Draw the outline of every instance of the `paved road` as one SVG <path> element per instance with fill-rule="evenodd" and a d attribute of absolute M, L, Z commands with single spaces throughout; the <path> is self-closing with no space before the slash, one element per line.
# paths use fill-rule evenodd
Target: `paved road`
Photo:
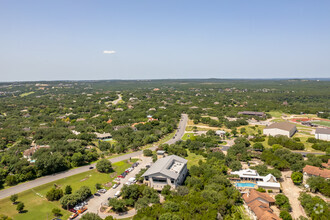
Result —
<path fill-rule="evenodd" d="M 41 185 L 58 180 L 64 178 L 84 172 L 89 171 L 89 167 L 94 167 L 95 169 L 96 164 L 91 164 L 93 165 L 88 165 L 65 171 L 51 175 L 46 176 L 27 182 L 5 189 L 0 191 L 0 199 L 5 198 L 13 194 L 16 194 Z M 172 139 L 166 142 L 168 144 L 172 144 L 181 139 L 184 133 L 188 120 L 188 116 L 185 114 L 183 114 L 178 127 L 178 130 L 174 139 Z M 124 160 L 126 160 L 132 157 L 136 157 L 142 154 L 142 151 L 138 151 L 136 152 L 135 152 L 109 159 L 112 163 L 118 162 Z M 157 146 L 156 146 L 149 148 L 153 150 L 157 148 Z"/>
<path fill-rule="evenodd" d="M 315 152 L 301 151 L 291 151 L 294 153 L 298 153 L 304 155 L 310 154 L 319 155 L 324 155 L 327 153 L 323 152 Z"/>

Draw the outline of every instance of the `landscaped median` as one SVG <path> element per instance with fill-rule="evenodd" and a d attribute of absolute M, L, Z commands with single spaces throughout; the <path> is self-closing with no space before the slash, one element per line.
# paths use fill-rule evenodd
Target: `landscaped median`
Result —
<path fill-rule="evenodd" d="M 18 220 L 27 220 L 46 219 L 50 219 L 54 218 L 52 211 L 53 208 L 57 208 L 61 209 L 62 216 L 61 219 L 68 219 L 71 213 L 61 208 L 59 201 L 48 201 L 46 197 L 46 193 L 54 186 L 60 187 L 64 190 L 66 185 L 71 185 L 73 193 L 82 186 L 88 186 L 94 194 L 97 191 L 95 187 L 96 183 L 105 184 L 112 181 L 116 175 L 113 173 L 108 174 L 106 173 L 98 173 L 95 168 L 92 170 L 75 175 L 52 182 L 45 184 L 18 194 L 18 202 L 23 202 L 25 206 L 24 210 L 21 214 L 16 210 L 16 206 L 11 202 L 9 197 L 4 199 L 0 200 L 0 216 L 5 215 Z M 113 164 L 113 168 L 118 175 L 124 171 L 132 165 L 126 161 L 121 161 Z M 133 163 L 137 160 L 132 160 Z M 109 188 L 108 186 L 103 188 Z"/>

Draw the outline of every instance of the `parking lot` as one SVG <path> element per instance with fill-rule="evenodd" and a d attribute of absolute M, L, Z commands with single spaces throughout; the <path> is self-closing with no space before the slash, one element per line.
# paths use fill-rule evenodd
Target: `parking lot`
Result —
<path fill-rule="evenodd" d="M 136 174 L 138 174 L 141 169 L 152 163 L 152 158 L 150 157 L 145 157 L 141 155 L 142 156 L 136 157 L 141 160 L 139 160 L 139 165 L 136 167 L 123 178 L 118 178 L 120 179 L 120 183 L 117 188 L 114 189 L 112 188 L 108 190 L 104 193 L 99 193 L 98 192 L 99 196 L 94 196 L 88 201 L 88 205 L 86 207 L 89 209 L 84 213 L 90 212 L 97 213 L 100 217 L 104 218 L 109 215 L 112 215 L 109 213 L 103 213 L 99 211 L 100 208 L 102 204 L 108 204 L 108 198 L 114 198 L 116 193 L 121 190 L 121 189 L 125 183 L 129 182 L 129 179 L 134 180 L 131 178 L 134 178 Z M 80 219 L 82 215 L 79 215 L 76 219 Z M 130 216 L 123 215 L 122 218 L 125 218 Z M 118 218 L 118 216 L 114 214 L 113 216 L 117 218 Z"/>

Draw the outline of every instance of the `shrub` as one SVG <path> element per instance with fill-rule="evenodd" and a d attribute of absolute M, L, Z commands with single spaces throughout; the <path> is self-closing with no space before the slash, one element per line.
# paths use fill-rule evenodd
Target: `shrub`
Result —
<path fill-rule="evenodd" d="M 148 149 L 144 149 L 146 150 L 143 150 L 143 155 L 149 157 L 153 155 L 152 150 Z"/>
<path fill-rule="evenodd" d="M 260 188 L 257 189 L 257 191 L 262 192 L 266 192 L 266 190 L 265 189 L 260 187 Z"/>
<path fill-rule="evenodd" d="M 56 218 L 57 217 L 62 216 L 61 211 L 61 210 L 57 208 L 53 208 L 52 211 L 52 212 Z"/>
<path fill-rule="evenodd" d="M 292 218 L 289 212 L 283 210 L 283 211 L 280 212 L 280 218 L 282 218 L 284 220 L 292 220 Z"/>
<path fill-rule="evenodd" d="M 291 178 L 294 183 L 294 184 L 298 185 L 302 183 L 303 179 L 303 174 L 299 172 L 294 172 L 291 174 Z"/>

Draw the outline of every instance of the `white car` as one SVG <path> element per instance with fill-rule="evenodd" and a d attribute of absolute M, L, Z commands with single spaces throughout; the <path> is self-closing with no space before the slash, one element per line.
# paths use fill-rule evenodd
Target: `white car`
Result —
<path fill-rule="evenodd" d="M 117 183 L 115 184 L 114 184 L 112 188 L 114 189 L 118 187 L 120 184 L 121 183 Z"/>
<path fill-rule="evenodd" d="M 121 192 L 119 191 L 117 191 L 114 196 L 117 198 L 121 195 Z"/>

